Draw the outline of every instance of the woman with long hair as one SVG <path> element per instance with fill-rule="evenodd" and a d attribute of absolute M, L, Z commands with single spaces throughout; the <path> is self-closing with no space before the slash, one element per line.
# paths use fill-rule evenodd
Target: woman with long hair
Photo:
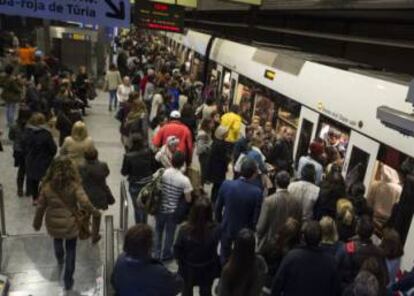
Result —
<path fill-rule="evenodd" d="M 265 262 L 262 257 L 256 256 L 255 251 L 256 242 L 254 232 L 248 229 L 242 229 L 239 233 L 235 241 L 233 250 L 229 260 L 223 269 L 220 282 L 219 296 L 256 296 L 261 294 L 262 289 L 267 271 L 267 267 Z"/>
<path fill-rule="evenodd" d="M 61 156 L 53 160 L 42 183 L 39 201 L 33 224 L 34 230 L 39 231 L 42 225 L 43 216 L 45 216 L 45 222 L 48 233 L 54 240 L 54 248 L 57 261 L 60 266 L 65 265 L 64 274 L 64 285 L 66 290 L 71 290 L 74 284 L 73 275 L 75 269 L 76 253 L 76 246 L 79 230 L 76 214 L 80 208 L 93 215 L 92 234 L 92 242 L 95 243 L 101 238 L 97 232 L 100 218 L 100 212 L 93 207 L 83 189 L 77 169 L 69 158 Z M 62 246 L 65 242 L 65 248 Z"/>
<path fill-rule="evenodd" d="M 75 164 L 77 166 L 83 165 L 85 162 L 84 154 L 87 149 L 94 146 L 92 139 L 88 134 L 86 126 L 82 121 L 78 121 L 73 125 L 71 135 L 65 139 L 60 151 L 60 155 L 68 156 Z"/>
<path fill-rule="evenodd" d="M 193 286 L 200 286 L 200 296 L 212 296 L 211 292 L 214 279 L 220 277 L 220 262 L 217 253 L 217 247 L 219 240 L 219 233 L 217 224 L 214 223 L 212 217 L 212 209 L 210 201 L 206 198 L 202 197 L 195 202 L 191 209 L 188 221 L 180 228 L 176 242 L 174 246 L 174 251 L 179 267 L 179 272 L 184 280 L 184 285 L 183 296 L 193 296 Z"/>
<path fill-rule="evenodd" d="M 105 83 L 104 88 L 109 94 L 109 106 L 108 111 L 112 111 L 113 108 L 117 109 L 118 102 L 117 97 L 117 93 L 118 85 L 122 84 L 122 79 L 120 73 L 115 64 L 111 64 L 105 76 Z"/>

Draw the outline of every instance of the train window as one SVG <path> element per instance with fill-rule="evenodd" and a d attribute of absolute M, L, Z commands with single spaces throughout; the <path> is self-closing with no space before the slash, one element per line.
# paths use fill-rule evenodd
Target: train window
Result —
<path fill-rule="evenodd" d="M 240 106 L 240 110 L 242 118 L 244 123 L 248 125 L 251 121 L 254 103 L 255 95 L 253 90 L 247 86 L 241 83 L 239 83 L 237 89 L 236 95 L 233 103 Z"/>
<path fill-rule="evenodd" d="M 310 145 L 311 141 L 312 133 L 314 125 L 312 122 L 304 118 L 302 122 L 302 125 L 299 137 L 298 148 L 296 156 L 296 167 L 297 165 L 299 160 L 301 156 L 307 155 L 309 145 Z"/>
<path fill-rule="evenodd" d="M 263 94 L 257 94 L 255 99 L 254 116 L 258 116 L 260 119 L 260 123 L 263 127 L 267 121 L 268 122 L 274 123 L 275 111 L 275 104 L 273 101 Z"/>
<path fill-rule="evenodd" d="M 347 127 L 331 119 L 321 115 L 316 135 L 317 138 L 321 139 L 325 142 L 327 146 L 334 146 L 338 147 L 338 151 L 340 152 L 342 158 L 345 157 L 346 149 L 348 145 L 350 133 L 350 129 Z"/>

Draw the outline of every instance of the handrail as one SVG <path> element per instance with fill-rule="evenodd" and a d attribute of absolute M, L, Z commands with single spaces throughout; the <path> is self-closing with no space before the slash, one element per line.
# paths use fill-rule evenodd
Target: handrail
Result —
<path fill-rule="evenodd" d="M 2 184 L 0 184 L 0 219 L 1 227 L 0 232 L 1 230 L 1 235 L 4 236 L 7 234 L 6 231 L 6 225 L 5 212 L 4 197 L 4 193 Z"/>
<path fill-rule="evenodd" d="M 124 180 L 121 181 L 120 192 L 120 227 L 122 234 L 125 234 L 128 229 L 128 218 L 129 211 L 128 213 L 129 208 L 128 199 L 128 195 L 126 187 L 126 184 Z"/>
<path fill-rule="evenodd" d="M 110 295 L 111 287 L 111 281 L 110 281 L 114 265 L 114 233 L 113 216 L 108 214 L 105 218 L 105 246 L 104 244 L 105 251 L 104 274 L 103 284 L 103 288 L 104 296 Z"/>

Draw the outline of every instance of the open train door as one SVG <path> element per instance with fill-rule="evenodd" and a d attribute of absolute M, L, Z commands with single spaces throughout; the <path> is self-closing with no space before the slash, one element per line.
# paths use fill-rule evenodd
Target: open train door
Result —
<path fill-rule="evenodd" d="M 298 130 L 297 130 L 295 143 L 294 150 L 295 168 L 296 167 L 300 157 L 307 154 L 309 145 L 314 138 L 315 138 L 319 120 L 319 113 L 315 112 L 308 108 L 302 106 L 301 109 L 299 120 Z"/>
<path fill-rule="evenodd" d="M 343 170 L 343 176 L 347 181 L 355 175 L 360 175 L 360 181 L 363 181 L 365 188 L 369 188 L 372 177 L 374 173 L 375 165 L 376 160 L 378 155 L 380 144 L 372 139 L 368 138 L 357 132 L 351 130 L 351 133 L 344 161 Z"/>
<path fill-rule="evenodd" d="M 232 71 L 231 73 L 230 90 L 230 105 L 233 105 L 236 95 L 236 91 L 238 83 L 239 75 L 237 72 Z"/>

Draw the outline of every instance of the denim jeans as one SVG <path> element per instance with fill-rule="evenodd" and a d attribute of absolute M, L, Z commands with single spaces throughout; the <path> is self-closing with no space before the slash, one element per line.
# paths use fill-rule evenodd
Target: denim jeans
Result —
<path fill-rule="evenodd" d="M 160 213 L 155 216 L 156 222 L 156 237 L 155 254 L 155 258 L 162 260 L 173 258 L 173 254 L 172 250 L 174 239 L 176 227 L 177 225 L 174 213 Z M 163 234 L 165 230 L 165 235 Z"/>
<path fill-rule="evenodd" d="M 109 109 L 112 110 L 112 107 L 117 108 L 117 91 L 116 89 L 114 90 L 109 90 Z"/>
<path fill-rule="evenodd" d="M 7 125 L 10 126 L 13 124 L 14 124 L 15 118 L 16 113 L 17 105 L 16 103 L 6 103 L 6 115 Z"/>
<path fill-rule="evenodd" d="M 65 288 L 68 289 L 72 288 L 74 280 L 73 279 L 73 275 L 75 270 L 76 254 L 76 250 L 77 238 L 65 240 L 65 251 L 63 245 L 64 240 L 54 238 L 54 245 L 55 255 L 57 260 L 59 264 L 65 264 L 64 273 L 64 280 Z M 66 250 L 66 256 L 64 255 Z"/>
<path fill-rule="evenodd" d="M 143 223 L 147 223 L 147 215 L 143 208 L 139 208 L 136 201 L 139 193 L 144 186 L 144 184 L 133 183 L 129 183 L 129 191 L 134 210 L 134 214 L 135 222 L 136 224 Z"/>

